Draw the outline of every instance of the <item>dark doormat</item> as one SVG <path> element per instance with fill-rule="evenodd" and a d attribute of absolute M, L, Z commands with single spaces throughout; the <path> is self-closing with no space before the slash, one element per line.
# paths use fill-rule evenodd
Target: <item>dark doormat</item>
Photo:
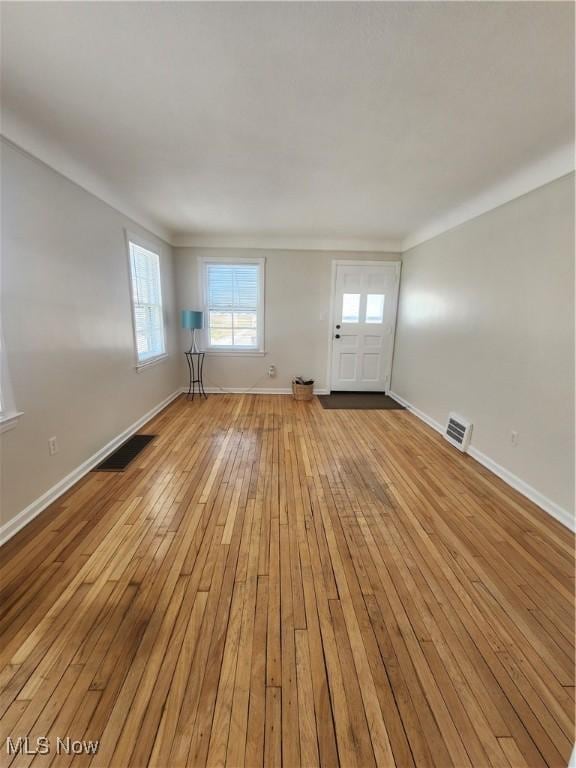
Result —
<path fill-rule="evenodd" d="M 335 409 L 370 410 L 374 409 L 393 410 L 404 410 L 405 408 L 396 401 L 387 395 L 381 392 L 343 392 L 337 391 L 327 395 L 317 396 L 324 409 Z"/>
<path fill-rule="evenodd" d="M 93 471 L 123 471 L 128 465 L 157 435 L 142 435 L 138 434 L 131 437 L 122 445 L 95 468 Z"/>

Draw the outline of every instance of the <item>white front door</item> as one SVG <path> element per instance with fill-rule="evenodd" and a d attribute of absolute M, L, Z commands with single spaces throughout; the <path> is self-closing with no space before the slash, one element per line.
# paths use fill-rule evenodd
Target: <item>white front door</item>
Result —
<path fill-rule="evenodd" d="M 400 269 L 400 262 L 337 262 L 334 281 L 332 343 L 331 389 L 342 391 L 385 391 L 389 389 L 391 371 Z"/>

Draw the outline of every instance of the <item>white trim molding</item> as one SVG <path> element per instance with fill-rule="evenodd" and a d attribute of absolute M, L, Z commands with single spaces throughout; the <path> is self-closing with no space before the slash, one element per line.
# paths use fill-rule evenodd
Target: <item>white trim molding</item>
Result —
<path fill-rule="evenodd" d="M 3 125 L 3 132 L 0 136 L 3 142 L 35 161 L 49 168 L 56 173 L 79 187 L 105 204 L 159 238 L 167 244 L 172 245 L 170 231 L 154 218 L 135 208 L 127 201 L 123 197 L 119 197 L 113 189 L 90 170 L 78 163 L 72 161 L 59 150 L 50 146 L 41 138 L 21 124 L 15 127 L 12 119 L 12 125 L 7 129 L 7 118 L 4 114 Z"/>
<path fill-rule="evenodd" d="M 16 427 L 17 423 L 19 419 L 23 414 L 23 412 L 9 412 L 0 416 L 0 433 L 8 431 Z"/>
<path fill-rule="evenodd" d="M 168 353 L 164 353 L 155 357 L 138 363 L 134 366 L 138 373 L 140 373 L 151 367 L 152 367 L 169 359 Z"/>
<path fill-rule="evenodd" d="M 234 248 L 273 250 L 366 252 L 398 255 L 461 224 L 574 171 L 574 146 L 570 144 L 561 147 L 469 200 L 427 223 L 405 237 L 380 237 L 376 238 L 313 236 L 278 234 L 263 235 L 258 233 L 172 232 L 150 215 L 134 208 L 86 167 L 73 162 L 54 146 L 50 145 L 27 126 L 20 123 L 11 115 L 8 120 L 4 119 L 4 130 L 0 137 L 5 143 L 75 184 L 173 247 Z"/>
<path fill-rule="evenodd" d="M 402 243 L 400 239 L 388 239 L 380 238 L 374 239 L 284 235 L 264 235 L 256 233 L 248 234 L 186 233 L 174 233 L 170 243 L 175 247 L 228 248 L 258 250 L 334 251 L 351 252 L 384 253 L 400 253 Z"/>
<path fill-rule="evenodd" d="M 154 407 L 75 469 L 0 528 L 0 546 L 11 538 L 55 501 L 64 493 L 97 465 L 107 456 L 174 400 L 181 395 L 182 390 L 178 389 Z"/>
<path fill-rule="evenodd" d="M 574 516 L 524 481 L 483 453 L 473 446 L 469 446 L 467 454 L 477 461 L 510 486 L 519 492 L 561 523 L 571 531 L 576 531 L 576 524 Z M 412 413 L 440 434 L 444 434 L 444 426 L 409 402 L 390 390 L 388 394 Z"/>
<path fill-rule="evenodd" d="M 391 390 L 387 394 L 424 422 L 433 429 L 441 434 L 444 432 L 444 427 L 442 424 L 426 414 L 415 406 Z"/>
<path fill-rule="evenodd" d="M 401 247 L 402 253 L 466 222 L 575 171 L 575 149 L 573 143 L 561 147 L 537 161 L 530 164 L 476 196 L 410 234 L 403 241 Z"/>
<path fill-rule="evenodd" d="M 292 389 L 283 387 L 274 388 L 258 387 L 228 387 L 208 386 L 204 388 L 207 394 L 255 394 L 278 395 L 292 395 Z M 321 388 L 314 388 L 314 395 L 326 395 L 330 393 L 329 389 Z M 183 387 L 181 391 L 184 395 L 188 393 L 188 387 Z M 195 399 L 199 396 L 196 391 Z"/>
<path fill-rule="evenodd" d="M 265 350 L 261 351 L 243 350 L 242 349 L 235 351 L 230 348 L 219 351 L 215 348 L 202 350 L 207 357 L 264 357 L 269 353 Z"/>

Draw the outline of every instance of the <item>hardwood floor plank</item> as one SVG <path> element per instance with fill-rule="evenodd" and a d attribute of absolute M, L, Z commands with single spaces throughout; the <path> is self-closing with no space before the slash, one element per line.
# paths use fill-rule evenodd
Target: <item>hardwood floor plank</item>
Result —
<path fill-rule="evenodd" d="M 317 726 L 315 717 L 311 667 L 308 639 L 308 634 L 306 630 L 297 629 L 295 633 L 298 704 L 298 717 L 301 751 L 301 765 L 315 768 L 320 765 L 319 759 L 317 737 Z"/>
<path fill-rule="evenodd" d="M 222 660 L 217 694 L 211 726 L 207 760 L 207 764 L 211 766 L 224 766 L 226 758 L 237 667 L 240 635 L 245 596 L 245 583 L 237 582 L 234 587 L 229 624 L 227 629 L 226 640 Z M 191 764 L 195 765 L 199 762 L 194 759 Z"/>
<path fill-rule="evenodd" d="M 298 705 L 295 637 L 292 584 L 292 575 L 290 565 L 290 547 L 288 525 L 282 523 L 279 527 L 280 533 L 280 563 L 281 585 L 280 595 L 281 607 L 281 680 L 282 700 L 281 704 L 282 728 L 282 759 L 283 765 L 297 765 L 301 764 L 299 731 L 298 722 Z"/>
<path fill-rule="evenodd" d="M 266 710 L 265 733 L 264 766 L 272 768 L 279 768 L 282 764 L 281 741 L 281 692 L 280 688 L 267 686 L 266 691 Z"/>
<path fill-rule="evenodd" d="M 258 576 L 252 656 L 250 675 L 249 709 L 248 715 L 246 739 L 245 766 L 263 766 L 266 702 L 266 641 L 268 594 L 268 576 Z"/>

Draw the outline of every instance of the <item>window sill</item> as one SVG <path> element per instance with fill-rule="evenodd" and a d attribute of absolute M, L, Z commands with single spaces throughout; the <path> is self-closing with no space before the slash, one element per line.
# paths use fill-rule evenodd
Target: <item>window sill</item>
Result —
<path fill-rule="evenodd" d="M 22 412 L 14 412 L 0 416 L 0 433 L 8 431 L 16 427 L 17 423 L 19 419 L 23 414 Z"/>
<path fill-rule="evenodd" d="M 142 372 L 147 369 L 156 365 L 168 359 L 168 354 L 164 354 L 145 361 L 139 362 L 135 366 L 138 373 Z"/>
<path fill-rule="evenodd" d="M 249 349 L 245 350 L 235 349 L 206 349 L 204 353 L 208 356 L 223 357 L 235 356 L 242 357 L 262 357 L 266 355 L 266 351 L 255 350 Z"/>

